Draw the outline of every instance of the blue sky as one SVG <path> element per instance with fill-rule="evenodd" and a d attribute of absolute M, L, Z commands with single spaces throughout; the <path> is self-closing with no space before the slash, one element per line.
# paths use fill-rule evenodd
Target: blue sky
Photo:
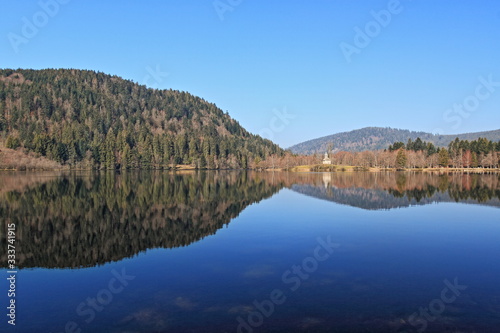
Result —
<path fill-rule="evenodd" d="M 500 128 L 500 2 L 494 0 L 472 1 L 377 0 L 369 1 L 338 0 L 334 1 L 223 0 L 103 1 L 62 0 L 14 1 L 0 0 L 0 68 L 67 68 L 90 69 L 120 76 L 155 88 L 185 90 L 216 104 L 252 132 L 268 137 L 284 147 L 313 138 L 369 126 L 391 127 L 451 134 L 496 129 Z"/>

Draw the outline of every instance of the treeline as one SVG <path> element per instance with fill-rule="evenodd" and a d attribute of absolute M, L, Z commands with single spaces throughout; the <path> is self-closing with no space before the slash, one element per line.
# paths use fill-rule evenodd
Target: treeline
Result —
<path fill-rule="evenodd" d="M 401 142 L 397 142 L 389 146 L 388 151 L 393 153 L 396 152 L 396 167 L 424 167 L 433 166 L 463 168 L 475 168 L 479 167 L 488 168 L 498 168 L 500 161 L 500 142 L 494 142 L 485 138 L 480 138 L 472 141 L 456 139 L 449 144 L 447 148 L 437 148 L 431 143 L 423 141 L 418 137 L 414 142 L 410 138 L 406 145 Z"/>
<path fill-rule="evenodd" d="M 437 149 L 433 143 L 424 141 L 422 141 L 419 136 L 414 142 L 410 137 L 406 145 L 402 142 L 395 142 L 394 144 L 390 145 L 389 146 L 388 150 L 391 152 L 396 151 L 400 149 L 405 149 L 409 151 L 423 151 L 427 153 L 427 155 L 431 155 L 435 153 L 437 153 Z"/>
<path fill-rule="evenodd" d="M 329 154 L 332 165 L 361 167 L 360 170 L 366 170 L 366 168 L 433 168 L 444 167 L 467 168 L 500 168 L 500 142 L 495 142 L 482 138 L 472 141 L 456 139 L 450 143 L 448 148 L 437 147 L 432 143 L 417 138 L 416 140 L 409 139 L 406 144 L 399 141 L 392 144 L 386 149 L 382 150 L 357 152 L 341 151 Z M 297 155 L 287 151 L 283 154 L 271 154 L 266 160 L 256 159 L 249 165 L 253 169 L 288 169 L 302 165 L 313 165 L 322 164 L 324 155 L 319 153 L 312 155 Z M 327 150 L 332 150 L 330 146 Z"/>
<path fill-rule="evenodd" d="M 405 143 L 398 141 L 392 144 L 386 149 L 382 150 L 355 152 L 341 151 L 328 154 L 333 165 L 361 167 L 360 171 L 371 167 L 378 168 L 431 168 L 444 167 L 467 168 L 500 168 L 500 141 L 496 142 L 483 138 L 471 141 L 456 139 L 450 143 L 448 148 L 437 147 L 431 142 L 424 141 L 418 137 L 414 140 L 410 139 Z M 271 155 L 267 160 L 252 164 L 253 168 L 281 168 L 286 169 L 301 165 L 312 165 L 321 164 L 324 155 L 319 153 L 312 155 L 294 155 L 287 151 L 282 156 Z M 332 145 L 326 150 L 331 151 Z"/>
<path fill-rule="evenodd" d="M 448 164 L 454 167 L 499 167 L 500 151 L 500 141 L 496 143 L 492 141 L 482 138 L 473 141 L 463 140 L 459 140 L 458 138 L 449 144 L 448 149 L 448 153 L 449 157 Z"/>
<path fill-rule="evenodd" d="M 15 70 L 5 69 L 0 71 L 0 141 L 4 141 L 5 147 L 15 149 L 22 148 L 63 164 L 77 167 L 115 169 L 153 169 L 172 168 L 179 164 L 188 165 L 202 169 L 246 168 L 255 160 L 261 161 L 273 154 L 281 157 L 284 152 L 280 147 L 270 141 L 248 132 L 236 121 L 213 104 L 185 92 L 153 89 L 116 77 L 92 71 L 72 70 Z"/>

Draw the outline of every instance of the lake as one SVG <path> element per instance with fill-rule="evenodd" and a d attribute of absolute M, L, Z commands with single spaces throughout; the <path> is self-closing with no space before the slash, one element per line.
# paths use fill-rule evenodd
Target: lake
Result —
<path fill-rule="evenodd" d="M 500 218 L 500 178 L 498 174 L 358 173 L 216 172 L 178 173 L 133 172 L 129 173 L 0 173 L 1 268 L 1 332 L 393 332 L 496 332 L 500 321 Z M 10 284 L 7 264 L 8 224 L 15 226 L 16 273 L 15 278 L 15 297 L 7 297 Z M 15 299 L 15 328 L 8 323 L 9 303 Z"/>

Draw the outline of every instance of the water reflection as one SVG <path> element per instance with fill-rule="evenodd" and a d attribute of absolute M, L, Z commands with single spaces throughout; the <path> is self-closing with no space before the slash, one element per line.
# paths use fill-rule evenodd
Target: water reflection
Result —
<path fill-rule="evenodd" d="M 15 223 L 17 227 L 17 250 L 19 267 L 73 268 L 93 266 L 120 260 L 151 248 L 170 248 L 188 245 L 216 232 L 238 215 L 249 205 L 270 197 L 285 187 L 302 194 L 364 209 L 388 209 L 440 202 L 465 202 L 500 207 L 500 182 L 499 175 L 406 173 L 291 173 L 204 172 L 181 174 L 165 173 L 89 174 L 81 175 L 69 174 L 0 174 L 0 222 L 3 227 L 0 236 L 0 246 L 6 247 L 6 224 Z M 5 253 L 0 258 L 3 266 L 7 262 Z"/>
<path fill-rule="evenodd" d="M 422 205 L 440 202 L 456 202 L 487 205 L 496 207 L 500 207 L 500 183 L 498 174 L 481 175 L 477 174 L 459 174 L 455 173 L 447 174 L 415 173 L 392 173 L 324 173 L 314 181 L 310 178 L 311 182 L 299 182 L 292 185 L 291 189 L 299 193 L 313 197 L 338 203 L 369 210 L 400 208 L 416 205 Z"/>
<path fill-rule="evenodd" d="M 17 248 L 19 268 L 42 267 L 55 268 L 92 266 L 129 257 L 147 249 L 160 247 L 165 248 L 185 246 L 213 234 L 233 219 L 247 206 L 271 196 L 284 185 L 263 178 L 258 175 L 250 177 L 247 173 L 212 173 L 170 174 L 134 173 L 130 174 L 111 174 L 79 176 L 75 175 L 64 175 L 56 177 L 33 177 L 31 184 L 20 184 L 15 181 L 2 179 L 3 191 L 0 201 L 0 213 L 2 225 L 15 223 L 17 227 Z M 1 246 L 5 248 L 5 234 L 1 234 Z M 6 263 L 6 254 L 2 254 L 1 263 Z M 11 190 L 4 191 L 10 186 Z"/>

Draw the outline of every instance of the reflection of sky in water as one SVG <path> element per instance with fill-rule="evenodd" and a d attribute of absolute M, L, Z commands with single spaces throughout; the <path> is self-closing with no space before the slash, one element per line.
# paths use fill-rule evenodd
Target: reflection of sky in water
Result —
<path fill-rule="evenodd" d="M 244 318 L 254 310 L 253 301 L 269 299 L 270 292 L 277 288 L 284 291 L 286 299 L 257 331 L 264 332 L 329 332 L 333 329 L 355 331 L 369 330 L 387 332 L 403 329 L 414 331 L 407 321 L 411 314 L 440 296 L 444 279 L 455 279 L 467 286 L 467 290 L 451 304 L 435 322 L 430 322 L 427 332 L 440 331 L 450 328 L 466 331 L 490 331 L 500 321 L 500 290 L 498 286 L 500 242 L 500 226 L 497 208 L 446 203 L 386 211 L 370 211 L 319 200 L 285 189 L 272 198 L 248 207 L 226 227 L 216 233 L 186 247 L 150 250 L 135 257 L 93 268 L 74 270 L 55 270 L 37 269 L 21 271 L 18 276 L 18 324 L 16 332 L 62 332 L 67 321 L 75 321 L 84 332 L 236 332 L 238 315 Z M 136 277 L 89 323 L 75 313 L 76 306 L 108 285 L 113 270 L 123 270 Z M 329 259 L 318 264 L 318 269 L 293 292 L 282 280 L 283 273 L 313 254 L 318 238 L 329 236 L 340 245 Z"/>

